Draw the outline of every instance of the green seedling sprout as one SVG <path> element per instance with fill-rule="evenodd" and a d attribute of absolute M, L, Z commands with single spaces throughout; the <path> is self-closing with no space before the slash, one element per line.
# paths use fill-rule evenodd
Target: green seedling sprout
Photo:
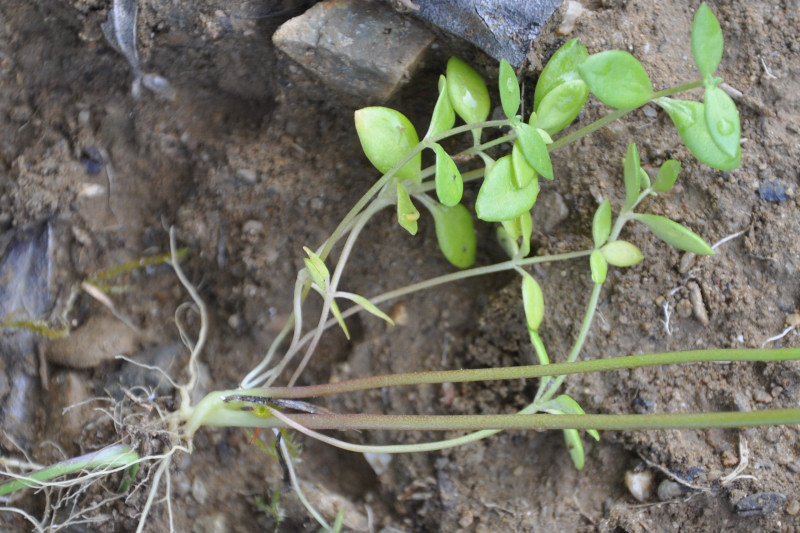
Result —
<path fill-rule="evenodd" d="M 580 429 L 597 439 L 599 430 L 620 429 L 741 427 L 800 423 L 800 409 L 773 409 L 751 412 L 626 415 L 590 415 L 572 398 L 559 392 L 567 375 L 654 366 L 722 361 L 800 361 L 800 348 L 762 350 L 712 349 L 578 361 L 594 318 L 609 268 L 628 268 L 646 259 L 637 245 L 619 238 L 627 222 L 642 223 L 655 237 L 676 248 L 705 256 L 714 252 L 694 231 L 665 217 L 646 212 L 645 199 L 669 191 L 679 177 L 680 161 L 665 161 L 652 182 L 642 167 L 636 144 L 631 141 L 619 171 L 624 200 L 618 207 L 607 198 L 599 203 L 591 224 L 592 246 L 564 254 L 530 257 L 531 210 L 536 208 L 539 175 L 552 180 L 558 175 L 549 154 L 650 102 L 664 108 L 693 157 L 715 169 L 726 170 L 737 167 L 741 161 L 739 112 L 718 85 L 723 81 L 715 75 L 722 56 L 723 43 L 720 25 L 707 5 L 702 3 L 695 17 L 691 34 L 692 54 L 702 78 L 656 92 L 646 71 L 634 56 L 621 50 L 590 55 L 576 39 L 563 44 L 543 70 L 535 89 L 533 111 L 526 121 L 520 112 L 521 93 L 516 73 L 506 61 L 499 66 L 499 96 L 505 119 L 487 120 L 492 105 L 483 77 L 460 59 L 451 59 L 438 83 L 438 96 L 428 130 L 420 142 L 413 124 L 401 112 L 383 107 L 368 107 L 355 112 L 356 131 L 367 158 L 382 175 L 354 206 L 319 249 L 305 248 L 305 268 L 297 275 L 292 316 L 260 362 L 233 391 L 213 391 L 193 406 L 189 394 L 197 382 L 195 363 L 206 339 L 208 319 L 203 303 L 183 273 L 174 252 L 170 262 L 200 311 L 202 328 L 195 344 L 182 335 L 191 351 L 187 384 L 174 386 L 180 391 L 180 408 L 162 421 L 166 431 L 180 443 L 161 459 L 140 525 L 141 531 L 162 475 L 168 476 L 170 455 L 177 449 L 191 451 L 193 434 L 204 426 L 291 428 L 326 443 L 357 452 L 411 453 L 445 449 L 482 439 L 506 429 L 562 429 L 572 463 L 580 470 L 585 461 Z M 529 337 L 539 364 L 528 366 L 422 372 L 373 376 L 323 385 L 298 386 L 294 385 L 316 348 L 324 331 L 338 324 L 347 334 L 346 318 L 364 310 L 391 325 L 391 318 L 377 306 L 391 300 L 459 280 L 512 270 L 521 276 L 521 294 Z M 276 408 L 280 400 L 309 398 L 388 387 L 508 379 L 539 379 L 538 391 L 530 404 L 514 415 L 381 415 L 332 413 L 320 410 L 306 414 L 287 414 Z M 432 214 L 440 251 L 459 270 L 368 298 L 338 288 L 350 254 L 367 222 L 383 208 L 396 208 L 398 226 L 414 236 L 422 219 L 417 204 Z M 526 269 L 534 264 L 584 260 L 592 283 L 581 325 L 568 353 L 551 358 L 538 331 L 548 314 L 540 285 Z M 453 430 L 472 431 L 458 437 L 425 443 L 379 446 L 348 443 L 317 432 L 327 429 Z M 497 238 L 510 259 L 491 265 L 473 267 L 478 247 L 474 227 L 475 221 L 497 224 Z M 589 95 L 615 109 L 601 119 L 566 134 L 562 131 L 577 118 Z M 324 298 L 318 325 L 304 329 L 303 302 L 311 289 Z M 290 480 L 311 514 L 326 530 L 338 530 L 343 522 L 340 513 L 332 525 L 319 516 L 299 491 L 293 467 L 289 461 Z M 447 152 L 440 141 L 463 134 L 472 135 L 472 146 L 455 155 Z M 462 202 L 464 188 L 480 179 L 474 214 Z M 704 86 L 704 102 L 672 99 L 673 95 Z M 481 159 L 483 167 L 463 172 L 455 162 L 461 158 Z M 6 493 L 23 487 L 37 478 L 31 476 L 0 485 Z M 275 383 L 302 352 L 287 387 Z M 118 466 L 124 468 L 144 461 L 125 450 Z M 435 165 L 422 169 L 421 154 L 427 149 L 435 153 Z M 501 135 L 483 143 L 482 131 L 500 128 Z M 78 471 L 60 468 L 48 471 L 47 476 Z M 329 260 L 332 249 L 341 246 L 335 265 Z M 284 458 L 291 455 L 284 440 L 280 442 Z M 336 301 L 349 301 L 354 305 L 341 310 Z M 286 347 L 279 361 L 274 361 L 281 346 Z M 465 123 L 456 127 L 456 115 Z"/>

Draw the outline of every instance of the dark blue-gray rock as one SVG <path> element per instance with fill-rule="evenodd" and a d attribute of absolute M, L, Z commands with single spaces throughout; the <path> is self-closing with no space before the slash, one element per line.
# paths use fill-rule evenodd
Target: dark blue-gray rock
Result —
<path fill-rule="evenodd" d="M 412 11 L 413 15 L 443 30 L 469 41 L 497 60 L 504 59 L 516 67 L 523 62 L 531 42 L 539 35 L 541 28 L 561 4 L 563 0 L 418 0 L 414 2 L 420 9 Z"/>
<path fill-rule="evenodd" d="M 779 203 L 785 201 L 788 197 L 784 186 L 774 181 L 766 181 L 761 184 L 758 190 L 759 195 L 761 199 L 771 202 Z"/>
<path fill-rule="evenodd" d="M 366 102 L 383 103 L 408 80 L 435 37 L 421 23 L 397 13 L 381 3 L 356 0 L 334 0 L 319 3 L 301 15 L 284 23 L 273 35 L 274 45 L 330 86 L 344 93 L 360 98 Z"/>

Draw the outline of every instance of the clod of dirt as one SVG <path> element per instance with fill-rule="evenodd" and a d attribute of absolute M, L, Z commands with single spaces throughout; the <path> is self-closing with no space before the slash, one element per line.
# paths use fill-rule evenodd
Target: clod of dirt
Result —
<path fill-rule="evenodd" d="M 139 335 L 128 326 L 116 318 L 105 316 L 92 316 L 87 322 L 64 338 L 52 340 L 48 344 L 46 350 L 46 356 L 51 361 L 74 368 L 91 368 L 111 359 L 120 354 L 132 354 L 137 348 Z"/>
<path fill-rule="evenodd" d="M 368 101 L 385 102 L 407 81 L 433 40 L 433 35 L 416 22 L 407 19 L 376 2 L 367 3 L 357 0 L 321 2 L 303 14 L 283 24 L 272 37 L 275 46 L 321 79 L 328 85 L 341 91 Z"/>

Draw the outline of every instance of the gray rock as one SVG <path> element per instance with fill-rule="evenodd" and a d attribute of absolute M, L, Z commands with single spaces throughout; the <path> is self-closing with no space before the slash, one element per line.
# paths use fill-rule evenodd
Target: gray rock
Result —
<path fill-rule="evenodd" d="M 413 15 L 443 30 L 469 41 L 497 60 L 505 59 L 515 67 L 519 66 L 524 60 L 530 44 L 539 34 L 542 27 L 561 4 L 563 0 L 417 0 L 418 10 L 412 11 Z"/>
<path fill-rule="evenodd" d="M 354 0 L 320 2 L 303 14 L 284 23 L 273 35 L 273 43 L 282 51 L 321 79 L 328 85 L 342 92 L 376 103 L 385 102 L 408 79 L 435 37 L 419 23 L 397 13 L 380 3 Z"/>

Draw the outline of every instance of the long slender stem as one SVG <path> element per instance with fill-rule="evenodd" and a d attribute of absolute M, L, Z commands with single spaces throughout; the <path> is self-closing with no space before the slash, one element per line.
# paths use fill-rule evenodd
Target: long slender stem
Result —
<path fill-rule="evenodd" d="M 757 349 L 712 349 L 625 356 L 568 363 L 477 369 L 416 372 L 375 376 L 319 385 L 238 390 L 236 394 L 256 395 L 271 398 L 299 399 L 396 386 L 402 386 L 451 382 L 466 382 L 538 378 L 548 375 L 555 376 L 587 373 L 673 364 L 743 361 L 756 362 L 771 362 L 800 360 L 800 348 L 776 348 L 767 350 Z"/>

